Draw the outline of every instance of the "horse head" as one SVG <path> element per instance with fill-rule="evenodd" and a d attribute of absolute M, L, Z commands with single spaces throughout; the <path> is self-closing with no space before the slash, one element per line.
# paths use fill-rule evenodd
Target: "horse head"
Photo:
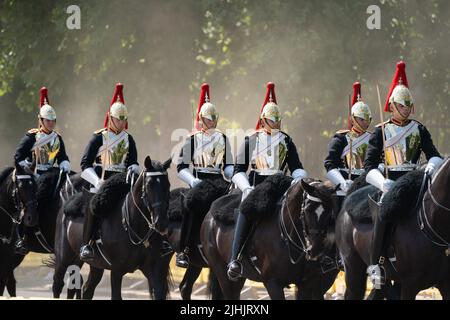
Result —
<path fill-rule="evenodd" d="M 37 201 L 36 193 L 37 189 L 34 175 L 33 168 L 24 168 L 16 164 L 15 169 L 12 176 L 14 187 L 13 195 L 15 203 L 17 210 L 23 218 L 24 224 L 29 227 L 37 226 L 38 222 L 38 218 Z"/>
<path fill-rule="evenodd" d="M 325 183 L 318 180 L 314 180 L 310 182 L 302 179 L 301 184 L 305 194 L 303 198 L 303 202 L 301 212 L 301 218 L 303 226 L 304 234 L 307 244 L 307 253 L 306 258 L 312 261 L 316 261 L 324 255 L 325 251 L 331 247 L 330 235 L 329 231 L 332 230 L 331 226 L 334 219 L 334 213 L 336 206 L 333 196 L 337 190 L 330 183 L 326 182 Z"/>
<path fill-rule="evenodd" d="M 145 167 L 143 174 L 143 199 L 150 213 L 150 221 L 156 231 L 162 235 L 167 234 L 169 221 L 167 212 L 168 212 L 170 193 L 170 184 L 167 171 L 171 164 L 173 158 L 170 158 L 163 163 L 152 161 L 150 157 L 147 156 L 144 163 Z"/>

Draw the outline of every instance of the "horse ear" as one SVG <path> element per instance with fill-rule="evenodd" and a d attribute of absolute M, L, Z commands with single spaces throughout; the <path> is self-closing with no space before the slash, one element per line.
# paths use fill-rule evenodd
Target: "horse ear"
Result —
<path fill-rule="evenodd" d="M 163 168 L 165 171 L 170 168 L 170 166 L 172 162 L 172 157 L 169 158 L 169 159 L 164 162 L 162 166 L 163 166 Z"/>
<path fill-rule="evenodd" d="M 302 187 L 306 193 L 310 195 L 310 196 L 314 196 L 316 192 L 316 188 L 310 185 L 303 179 L 302 178 L 301 183 Z"/>
<path fill-rule="evenodd" d="M 147 170 L 151 170 L 153 168 L 152 164 L 152 160 L 151 160 L 150 156 L 147 156 L 145 159 L 144 163 L 145 167 Z"/>

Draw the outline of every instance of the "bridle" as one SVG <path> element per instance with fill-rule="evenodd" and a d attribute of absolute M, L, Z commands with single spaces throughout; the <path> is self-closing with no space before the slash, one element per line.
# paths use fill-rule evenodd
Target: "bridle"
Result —
<path fill-rule="evenodd" d="M 130 192 L 127 194 L 122 212 L 123 218 L 122 223 L 129 236 L 130 241 L 134 245 L 146 244 L 154 232 L 158 232 L 156 228 L 157 219 L 155 219 L 155 209 L 161 207 L 163 203 L 160 201 L 150 203 L 147 197 L 147 178 L 152 177 L 167 176 L 167 171 L 155 171 L 150 172 L 143 170 L 139 175 L 136 181 L 142 177 L 143 179 L 140 198 L 145 208 L 140 207 L 137 202 L 133 191 L 135 182 L 133 173 L 131 176 Z M 147 223 L 148 229 L 145 236 L 141 238 L 133 228 L 131 227 L 128 203 L 130 194 L 132 199 L 133 204 L 137 209 L 140 215 L 145 221 Z M 130 173 L 127 176 L 127 182 L 129 177 Z M 149 217 L 147 217 L 146 212 L 147 212 Z"/>

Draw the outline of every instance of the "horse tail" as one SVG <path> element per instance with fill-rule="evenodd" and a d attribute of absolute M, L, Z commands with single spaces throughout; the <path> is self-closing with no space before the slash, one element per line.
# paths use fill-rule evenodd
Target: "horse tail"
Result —
<path fill-rule="evenodd" d="M 47 268 L 55 269 L 56 267 L 56 257 L 53 253 L 49 258 L 45 259 L 42 259 L 42 261 L 43 265 L 49 267 Z"/>

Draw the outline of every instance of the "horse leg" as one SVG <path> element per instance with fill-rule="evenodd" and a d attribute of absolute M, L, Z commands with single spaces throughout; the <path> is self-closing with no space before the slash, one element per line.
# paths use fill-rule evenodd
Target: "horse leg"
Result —
<path fill-rule="evenodd" d="M 269 295 L 272 300 L 285 300 L 285 296 L 284 292 L 283 287 L 278 281 L 274 279 L 270 279 L 269 281 L 264 282 L 264 286 L 265 286 Z"/>
<path fill-rule="evenodd" d="M 10 297 L 16 297 L 16 280 L 14 276 L 14 271 L 12 270 L 10 274 L 6 280 L 6 285 L 8 293 L 9 293 Z"/>
<path fill-rule="evenodd" d="M 220 284 L 216 276 L 212 270 L 210 268 L 209 279 L 209 286 L 212 300 L 222 300 L 224 297 L 221 289 Z"/>
<path fill-rule="evenodd" d="M 105 269 L 97 268 L 91 266 L 87 281 L 84 284 L 82 290 L 82 299 L 87 300 L 92 300 L 93 296 L 94 296 L 94 292 L 97 286 L 101 280 Z"/>
<path fill-rule="evenodd" d="M 191 295 L 193 287 L 194 284 L 200 274 L 202 270 L 202 268 L 197 266 L 189 265 L 187 269 L 179 286 L 181 296 L 183 300 L 191 300 Z"/>
<path fill-rule="evenodd" d="M 114 300 L 122 300 L 121 294 L 122 280 L 124 273 L 120 270 L 116 269 L 112 269 L 111 272 L 111 299 Z"/>
<path fill-rule="evenodd" d="M 405 285 L 402 285 L 401 292 L 401 300 L 415 300 L 416 297 L 420 290 L 419 290 L 416 288 L 409 287 Z"/>
<path fill-rule="evenodd" d="M 6 280 L 7 282 L 6 278 L 0 278 L 0 296 L 3 296 L 6 285 Z"/>
<path fill-rule="evenodd" d="M 347 259 L 344 259 L 343 263 L 344 263 L 345 276 L 346 288 L 344 296 L 344 300 L 363 300 L 364 298 L 367 284 L 366 265 L 360 257 L 355 254 Z"/>

